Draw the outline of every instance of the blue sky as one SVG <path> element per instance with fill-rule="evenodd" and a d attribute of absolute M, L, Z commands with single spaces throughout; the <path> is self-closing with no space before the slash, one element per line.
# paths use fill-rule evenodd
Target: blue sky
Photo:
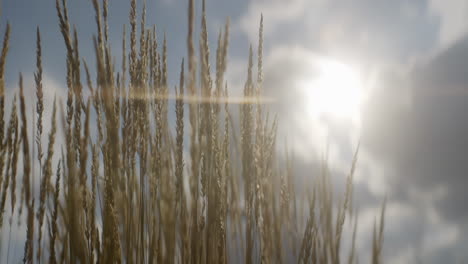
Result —
<path fill-rule="evenodd" d="M 468 105 L 468 2 L 463 0 L 239 0 L 206 0 L 211 44 L 213 53 L 217 33 L 227 17 L 231 17 L 231 38 L 229 55 L 228 80 L 232 89 L 239 89 L 245 80 L 245 67 L 249 44 L 256 45 L 260 15 L 265 14 L 265 93 L 278 101 L 269 107 L 280 117 L 280 140 L 287 139 L 297 159 L 298 171 L 302 180 L 310 180 L 309 169 L 323 151 L 324 139 L 329 143 L 331 165 L 339 180 L 350 164 L 350 157 L 358 138 L 362 144 L 356 184 L 356 199 L 360 203 L 361 239 L 365 245 L 360 250 L 366 252 L 365 241 L 369 240 L 373 218 L 384 196 L 388 196 L 385 257 L 389 263 L 451 263 L 468 261 L 468 255 L 463 248 L 467 241 L 468 219 L 465 203 L 468 199 L 465 190 L 468 168 L 468 120 L 466 116 Z M 15 89 L 19 71 L 30 76 L 35 67 L 35 30 L 38 25 L 42 31 L 45 79 L 53 91 L 63 92 L 65 88 L 65 50 L 59 30 L 54 0 L 2 0 L 1 31 L 8 20 L 12 26 L 11 46 L 6 69 L 7 89 Z M 297 86 L 298 80 L 313 81 L 324 60 L 332 60 L 358 71 L 365 87 L 366 99 L 361 105 L 359 120 L 345 120 L 324 115 L 314 119 L 305 113 L 308 108 L 307 88 Z M 156 24 L 160 39 L 167 33 L 171 84 L 175 84 L 179 64 L 186 51 L 187 16 L 186 1 L 174 0 L 147 0 L 147 25 Z M 70 19 L 77 26 L 81 56 L 93 66 L 92 36 L 96 30 L 91 0 L 69 0 Z M 110 38 L 118 65 L 120 66 L 122 25 L 128 23 L 129 0 L 112 0 L 109 9 Z M 198 16 L 201 9 L 201 1 L 196 1 Z"/>

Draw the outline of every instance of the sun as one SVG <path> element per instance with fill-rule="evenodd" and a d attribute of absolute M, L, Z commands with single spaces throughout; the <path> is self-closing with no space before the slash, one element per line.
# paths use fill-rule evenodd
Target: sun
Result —
<path fill-rule="evenodd" d="M 315 117 L 319 117 L 325 115 L 331 116 L 342 119 L 355 120 L 359 118 L 360 108 L 364 98 L 363 89 L 363 84 L 359 72 L 350 66 L 334 60 L 328 59 L 323 59 L 316 66 L 318 72 L 308 79 L 301 82 L 305 93 L 305 101 L 307 112 Z"/>

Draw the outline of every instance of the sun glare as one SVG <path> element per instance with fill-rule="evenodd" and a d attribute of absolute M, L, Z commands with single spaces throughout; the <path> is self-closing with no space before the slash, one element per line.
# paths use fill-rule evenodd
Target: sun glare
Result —
<path fill-rule="evenodd" d="M 318 74 L 312 79 L 303 82 L 306 97 L 307 111 L 312 115 L 317 117 L 323 115 L 330 115 L 336 117 L 351 120 L 359 119 L 359 109 L 363 99 L 363 84 L 358 72 L 352 67 L 336 61 L 330 60 L 324 60 L 319 63 L 318 68 Z"/>

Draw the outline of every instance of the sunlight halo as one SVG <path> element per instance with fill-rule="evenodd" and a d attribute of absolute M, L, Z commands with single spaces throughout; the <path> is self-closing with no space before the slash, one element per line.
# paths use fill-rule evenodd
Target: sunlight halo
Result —
<path fill-rule="evenodd" d="M 360 111 L 360 107 L 364 99 L 363 84 L 362 80 L 358 71 L 350 66 L 331 59 L 323 59 L 318 62 L 317 67 L 317 73 L 310 78 L 306 78 L 299 82 L 305 93 L 306 112 L 314 117 L 319 117 L 324 115 L 331 116 L 341 119 L 351 120 L 354 121 L 359 119 Z"/>

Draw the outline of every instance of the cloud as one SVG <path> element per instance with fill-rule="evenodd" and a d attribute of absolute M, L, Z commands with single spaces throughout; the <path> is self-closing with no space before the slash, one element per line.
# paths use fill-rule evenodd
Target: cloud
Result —
<path fill-rule="evenodd" d="M 440 27 L 439 42 L 442 46 L 446 46 L 451 44 L 460 38 L 463 34 L 467 32 L 468 26 L 468 2 L 461 0 L 429 0 L 429 5 L 431 12 L 439 18 L 440 22 Z"/>
<path fill-rule="evenodd" d="M 282 44 L 301 43 L 311 49 L 338 56 L 364 61 L 381 64 L 397 63 L 402 64 L 414 58 L 432 52 L 436 47 L 439 32 L 438 30 L 437 17 L 431 13 L 425 2 L 400 0 L 394 1 L 377 0 L 341 1 L 333 0 L 329 1 L 315 0 L 305 1 L 301 0 L 285 1 L 281 0 L 269 1 L 250 1 L 246 14 L 234 23 L 234 28 L 242 31 L 255 43 L 258 34 L 256 28 L 261 12 L 265 18 L 265 32 L 267 46 Z"/>
<path fill-rule="evenodd" d="M 251 40 L 255 40 L 258 36 L 258 29 L 252 25 L 257 25 L 262 13 L 268 20 L 268 27 L 265 28 L 264 34 L 268 36 L 275 33 L 274 29 L 278 26 L 282 24 L 296 21 L 306 14 L 306 8 L 311 4 L 306 0 L 293 0 L 289 1 L 279 0 L 255 0 L 250 2 L 247 11 L 239 20 L 235 26 L 236 27 L 248 35 Z M 287 8 L 284 7 L 287 3 Z M 316 2 L 315 0 L 309 2 Z"/>
<path fill-rule="evenodd" d="M 280 124 L 279 129 L 279 142 L 287 141 L 289 146 L 293 148 L 297 154 L 306 159 L 316 158 L 322 156 L 328 144 L 330 158 L 337 163 L 344 163 L 338 145 L 342 143 L 355 147 L 357 142 L 358 124 L 351 122 L 335 122 L 332 117 L 322 116 L 314 116 L 308 113 L 312 98 L 308 95 L 310 88 L 306 83 L 319 77 L 321 64 L 327 58 L 299 46 L 294 47 L 282 46 L 273 49 L 267 55 L 264 68 L 265 79 L 264 88 L 265 96 L 273 98 L 275 102 L 267 106 L 278 116 Z M 345 160 L 350 159 L 353 152 L 352 148 L 347 151 Z M 349 130 L 353 133 L 348 134 Z"/>
<path fill-rule="evenodd" d="M 367 110 L 364 119 L 363 137 L 365 145 L 374 156 L 389 161 L 393 168 L 388 180 L 393 187 L 395 193 L 401 193 L 400 198 L 408 196 L 410 188 L 403 188 L 402 183 L 428 192 L 443 186 L 451 191 L 446 197 L 434 202 L 439 203 L 440 212 L 447 218 L 452 220 L 465 221 L 468 214 L 463 210 L 465 195 L 462 186 L 466 183 L 465 176 L 468 166 L 465 160 L 468 150 L 468 141 L 463 140 L 468 133 L 468 122 L 465 117 L 468 106 L 466 99 L 468 91 L 463 85 L 466 81 L 467 71 L 468 38 L 459 42 L 428 61 L 417 66 L 406 74 L 397 78 L 393 77 L 387 77 L 380 89 L 374 93 Z M 404 93 L 410 93 L 411 102 L 406 105 L 397 99 Z"/>
<path fill-rule="evenodd" d="M 258 34 L 257 23 L 262 12 L 265 18 L 265 93 L 280 100 L 269 107 L 278 114 L 280 122 L 279 143 L 286 139 L 300 161 L 297 173 L 304 179 L 317 170 L 311 170 L 323 152 L 326 141 L 330 142 L 330 158 L 336 175 L 345 175 L 356 140 L 360 136 L 362 145 L 356 179 L 356 201 L 370 222 L 359 226 L 370 226 L 382 197 L 386 194 L 390 202 L 387 219 L 386 257 L 392 263 L 413 263 L 419 261 L 426 263 L 455 262 L 467 258 L 456 244 L 463 242 L 463 234 L 468 233 L 468 214 L 465 209 L 468 163 L 466 159 L 468 155 L 468 122 L 466 118 L 468 107 L 468 50 L 467 21 L 468 3 L 462 0 L 392 1 L 379 0 L 341 1 L 300 0 L 288 1 L 268 1 L 257 0 L 249 2 L 246 14 L 234 22 L 234 28 L 244 33 L 255 44 Z M 354 126 L 324 119 L 311 119 L 304 114 L 307 101 L 297 81 L 312 78 L 316 73 L 315 64 L 324 56 L 355 65 L 363 70 L 365 76 L 373 76 L 375 81 L 369 91 L 369 98 L 364 106 L 361 126 Z M 363 230 L 364 236 L 370 232 Z"/>
<path fill-rule="evenodd" d="M 420 237 L 420 241 L 413 241 L 412 246 L 419 245 L 411 251 L 402 251 L 402 263 L 414 262 L 419 259 L 426 263 L 454 262 L 467 259 L 458 249 L 457 245 L 468 231 L 467 225 L 468 217 L 466 210 L 466 192 L 468 164 L 465 159 L 468 155 L 468 122 L 466 118 L 468 91 L 466 87 L 468 72 L 468 37 L 464 36 L 444 50 L 431 57 L 417 63 L 408 72 L 388 71 L 382 73 L 378 87 L 373 92 L 363 118 L 363 146 L 373 158 L 383 164 L 386 172 L 384 184 L 388 187 L 389 200 L 408 206 L 417 212 L 406 218 L 422 229 L 421 234 L 412 234 L 403 239 L 410 242 L 415 237 Z M 396 250 L 397 245 L 392 242 L 405 235 L 400 228 L 411 223 L 407 223 L 386 234 L 398 233 L 398 237 L 388 236 L 390 250 Z M 389 215 L 387 224 L 398 220 L 395 216 Z"/>

